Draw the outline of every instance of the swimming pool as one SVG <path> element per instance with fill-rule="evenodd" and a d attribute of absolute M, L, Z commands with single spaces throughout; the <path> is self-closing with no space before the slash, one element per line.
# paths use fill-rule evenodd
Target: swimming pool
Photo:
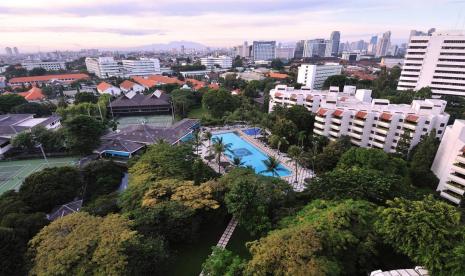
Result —
<path fill-rule="evenodd" d="M 225 144 L 231 143 L 230 153 L 224 154 L 231 160 L 235 157 L 239 157 L 244 164 L 244 166 L 249 166 L 253 167 L 256 173 L 268 176 L 272 176 L 272 174 L 268 172 L 262 172 L 267 169 L 262 161 L 268 159 L 267 155 L 250 143 L 243 139 L 238 135 L 232 132 L 227 133 L 219 134 L 212 135 L 212 142 L 217 138 L 222 137 Z M 280 177 L 289 176 L 293 173 L 280 163 L 279 168 L 281 169 L 277 172 Z"/>
<path fill-rule="evenodd" d="M 258 135 L 261 133 L 261 129 L 259 128 L 248 128 L 250 129 L 246 129 L 242 131 L 249 136 L 253 136 Z"/>

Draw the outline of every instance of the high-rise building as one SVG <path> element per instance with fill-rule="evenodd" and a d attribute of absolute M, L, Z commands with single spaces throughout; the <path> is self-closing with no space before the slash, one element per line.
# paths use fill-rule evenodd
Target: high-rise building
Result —
<path fill-rule="evenodd" d="M 264 61 L 271 60 L 275 58 L 276 58 L 276 41 L 254 41 L 252 47 L 253 45 L 252 50 L 253 58 L 255 61 L 262 60 L 266 60 Z"/>
<path fill-rule="evenodd" d="M 115 61 L 113 57 L 106 57 L 92 58 L 88 57 L 85 61 L 87 70 L 88 72 L 93 73 L 100 78 L 107 78 L 111 77 L 120 76 L 122 75 L 121 69 L 117 62 L 118 61 Z"/>
<path fill-rule="evenodd" d="M 392 32 L 388 31 L 384 33 L 377 46 L 376 57 L 381 57 L 387 55 L 388 49 L 389 51 L 390 43 L 391 33 Z"/>
<path fill-rule="evenodd" d="M 461 31 L 451 31 L 447 32 L 436 32 L 431 35 L 412 36 L 409 42 L 402 71 L 397 88 L 399 90 L 405 90 L 412 89 L 416 91 L 424 87 L 430 87 L 435 94 L 441 94 L 465 96 L 465 32 Z"/>
<path fill-rule="evenodd" d="M 304 47 L 305 41 L 303 40 L 299 40 L 301 41 L 297 41 L 295 48 L 294 57 L 299 59 L 303 57 L 304 51 Z"/>
<path fill-rule="evenodd" d="M 315 65 L 307 64 L 302 64 L 298 69 L 297 82 L 306 86 L 312 89 L 321 89 L 326 79 L 330 76 L 337 75 L 341 74 L 342 70 L 342 65 L 336 64 Z"/>
<path fill-rule="evenodd" d="M 149 59 L 147 58 L 142 58 L 138 60 L 122 60 L 123 67 L 123 71 L 124 75 L 128 77 L 131 76 L 144 76 L 148 75 L 161 74 L 160 63 L 158 59 L 154 58 Z"/>
<path fill-rule="evenodd" d="M 242 50 L 241 57 L 249 57 L 249 48 L 247 40 L 246 42 L 245 40 L 242 46 Z"/>
<path fill-rule="evenodd" d="M 304 42 L 304 46 L 303 57 L 325 57 L 328 52 L 327 50 L 329 42 L 328 40 L 322 39 L 314 39 L 312 40 L 307 40 Z"/>
<path fill-rule="evenodd" d="M 294 58 L 294 56 L 295 48 L 291 47 L 281 46 L 276 49 L 276 58 L 288 60 Z"/>
<path fill-rule="evenodd" d="M 19 55 L 19 51 L 17 47 L 14 47 L 13 50 L 14 55 Z"/>
<path fill-rule="evenodd" d="M 13 55 L 13 51 L 12 51 L 11 47 L 6 47 L 5 49 L 6 55 L 10 56 Z"/>
<path fill-rule="evenodd" d="M 315 114 L 314 134 L 325 136 L 331 140 L 335 140 L 342 136 L 348 136 L 355 146 L 378 148 L 391 153 L 396 152 L 397 146 L 401 136 L 407 131 L 410 135 L 409 144 L 412 149 L 424 136 L 435 130 L 435 136 L 440 139 L 443 134 L 450 116 L 445 111 L 447 101 L 436 99 L 414 100 L 411 105 L 399 104 L 392 104 L 386 99 L 372 99 L 371 90 L 363 89 L 356 90 L 356 86 L 345 86 L 341 93 L 338 87 L 330 87 L 329 91 L 314 90 L 308 87 L 303 87 L 299 90 L 279 84 L 275 89 L 270 90 L 269 112 L 277 105 L 285 106 L 302 105 Z"/>
<path fill-rule="evenodd" d="M 232 58 L 228 56 L 223 56 L 215 57 L 212 56 L 208 57 L 204 57 L 199 60 L 201 60 L 201 64 L 205 66 L 208 70 L 214 69 L 217 66 L 221 68 L 231 68 L 232 66 Z"/>
<path fill-rule="evenodd" d="M 439 179 L 439 184 L 436 190 L 440 192 L 440 196 L 456 204 L 461 204 L 465 191 L 465 120 L 455 120 L 453 125 L 447 127 L 438 149 L 432 165 L 431 170 Z"/>
<path fill-rule="evenodd" d="M 340 32 L 338 31 L 333 31 L 330 36 L 331 50 L 331 55 L 333 56 L 337 56 L 339 52 L 340 36 Z"/>

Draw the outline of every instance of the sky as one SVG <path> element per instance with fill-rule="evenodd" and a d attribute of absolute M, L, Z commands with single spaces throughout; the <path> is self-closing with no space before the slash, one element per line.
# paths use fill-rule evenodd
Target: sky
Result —
<path fill-rule="evenodd" d="M 340 30 L 343 41 L 368 40 L 372 34 L 380 34 L 391 29 L 393 42 L 401 42 L 406 40 L 411 29 L 426 30 L 435 26 L 438 30 L 465 29 L 465 0 L 391 0 L 387 1 L 365 0 L 167 0 L 0 0 L 0 48 L 17 46 L 21 52 L 31 52 L 55 50 L 75 50 L 85 48 L 122 48 L 184 40 L 198 42 L 211 47 L 228 47 L 240 44 L 244 41 L 263 40 L 275 40 L 285 42 L 292 42 L 297 40 L 319 38 L 328 38 L 332 30 Z"/>

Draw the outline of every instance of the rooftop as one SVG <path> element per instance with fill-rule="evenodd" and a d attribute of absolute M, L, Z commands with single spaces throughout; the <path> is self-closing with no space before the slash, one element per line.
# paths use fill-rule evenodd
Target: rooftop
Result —
<path fill-rule="evenodd" d="M 75 80 L 82 79 L 87 79 L 90 77 L 86 74 L 60 74 L 58 75 L 47 75 L 41 76 L 21 77 L 13 78 L 9 80 L 10 83 L 27 82 L 39 82 L 55 80 L 60 80 L 71 79 Z"/>

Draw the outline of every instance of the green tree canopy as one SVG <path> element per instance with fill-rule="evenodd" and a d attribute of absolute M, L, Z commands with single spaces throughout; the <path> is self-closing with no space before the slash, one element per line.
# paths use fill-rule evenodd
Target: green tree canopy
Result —
<path fill-rule="evenodd" d="M 203 107 L 208 110 L 213 117 L 220 118 L 227 112 L 231 112 L 235 110 L 239 103 L 237 99 L 228 91 L 224 89 L 214 90 L 211 89 L 203 95 L 202 102 Z"/>
<path fill-rule="evenodd" d="M 27 103 L 27 99 L 26 101 L 24 97 L 16 94 L 2 94 L 4 95 L 0 95 L 0 112 L 3 113 L 7 113 L 11 112 L 14 107 L 22 105 Z"/>
<path fill-rule="evenodd" d="M 98 98 L 94 93 L 86 92 L 80 92 L 75 95 L 75 104 L 84 103 L 84 102 L 91 103 L 96 103 L 98 102 Z"/>
<path fill-rule="evenodd" d="M 334 169 L 337 165 L 341 156 L 352 147 L 349 136 L 341 136 L 338 140 L 330 142 L 327 146 L 324 147 L 321 153 L 317 154 L 315 158 L 315 171 L 318 173 L 326 172 Z"/>
<path fill-rule="evenodd" d="M 104 133 L 105 129 L 103 124 L 95 119 L 91 117 L 84 115 L 79 115 L 66 121 L 65 124 L 66 131 L 65 134 L 68 147 L 75 153 L 83 155 L 92 153 L 92 151 L 100 145 L 100 136 Z"/>
<path fill-rule="evenodd" d="M 216 246 L 212 248 L 212 253 L 205 261 L 202 266 L 202 271 L 203 275 L 210 276 L 239 276 L 243 275 L 244 261 L 238 256 L 234 255 L 231 251 Z"/>
<path fill-rule="evenodd" d="M 33 114 L 39 117 L 50 115 L 51 115 L 53 110 L 57 108 L 52 104 L 44 104 L 32 102 L 28 102 L 28 103 L 21 104 L 14 107 L 10 110 L 12 113 L 23 114 Z"/>
<path fill-rule="evenodd" d="M 431 167 L 435 157 L 437 150 L 439 146 L 439 141 L 436 137 L 436 132 L 434 128 L 428 136 L 424 136 L 420 142 L 412 150 L 412 154 L 410 166 L 410 173 L 413 184 L 420 187 L 425 187 L 436 188 L 438 181 L 435 175 L 431 171 Z"/>

